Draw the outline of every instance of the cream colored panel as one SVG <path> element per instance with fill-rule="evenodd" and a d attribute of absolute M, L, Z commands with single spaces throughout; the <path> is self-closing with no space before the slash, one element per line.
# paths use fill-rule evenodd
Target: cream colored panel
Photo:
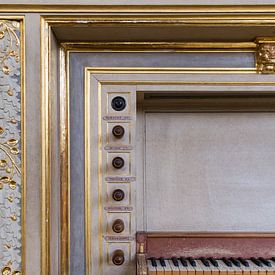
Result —
<path fill-rule="evenodd" d="M 270 231 L 274 229 L 275 204 L 273 195 L 275 191 L 275 172 L 274 168 L 275 158 L 275 113 L 269 113 L 171 113 L 146 113 L 146 170 L 145 183 L 147 218 L 147 230 L 176 231 Z"/>

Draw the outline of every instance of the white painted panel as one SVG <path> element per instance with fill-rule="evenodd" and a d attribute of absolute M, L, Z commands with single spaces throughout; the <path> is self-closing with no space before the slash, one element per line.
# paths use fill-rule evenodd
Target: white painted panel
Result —
<path fill-rule="evenodd" d="M 146 169 L 145 178 L 147 218 L 147 230 L 155 231 L 270 231 L 275 229 L 275 202 L 274 198 L 275 188 L 275 113 L 146 113 Z"/>

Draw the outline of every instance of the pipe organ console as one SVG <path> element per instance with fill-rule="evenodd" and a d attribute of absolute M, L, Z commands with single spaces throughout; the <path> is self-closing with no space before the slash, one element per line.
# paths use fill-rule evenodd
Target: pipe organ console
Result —
<path fill-rule="evenodd" d="M 275 158 L 269 148 L 274 145 L 275 129 L 273 125 L 274 112 L 264 112 L 265 104 L 250 98 L 250 103 L 246 106 L 246 96 L 238 97 L 226 94 L 222 96 L 208 95 L 195 95 L 179 92 L 175 94 L 138 92 L 134 86 L 118 86 L 110 91 L 106 88 L 102 93 L 103 170 L 104 184 L 102 184 L 104 232 L 103 236 L 104 274 L 155 275 L 275 275 L 275 234 L 272 233 L 273 219 L 272 200 L 268 193 L 272 191 L 273 173 L 268 160 Z M 261 179 L 259 172 L 262 168 L 265 173 Z M 256 192 L 262 193 L 260 198 Z"/>
<path fill-rule="evenodd" d="M 109 265 L 114 267 L 111 272 L 118 271 L 112 274 L 162 275 L 275 275 L 275 235 L 267 232 L 253 233 L 245 228 L 251 229 L 256 224 L 247 218 L 243 224 L 237 212 L 247 213 L 238 206 L 246 207 L 240 200 L 245 199 L 250 206 L 254 204 L 245 196 L 244 185 L 227 186 L 230 181 L 214 169 L 221 169 L 219 161 L 226 162 L 223 155 L 236 161 L 244 155 L 238 154 L 232 146 L 231 141 L 242 152 L 241 145 L 245 147 L 245 158 L 248 151 L 257 143 L 247 141 L 257 126 L 261 137 L 270 142 L 268 135 L 274 135 L 275 129 L 265 136 L 263 123 L 269 123 L 266 114 L 249 112 L 243 103 L 241 111 L 227 112 L 232 105 L 224 106 L 224 113 L 218 113 L 211 104 L 215 101 L 219 102 L 220 98 L 208 98 L 209 112 L 197 112 L 196 101 L 201 99 L 189 96 L 174 95 L 177 99 L 177 106 L 172 104 L 169 95 L 143 94 L 139 103 L 136 102 L 136 90 L 127 92 L 107 92 L 109 105 L 105 108 L 107 112 L 103 118 L 103 125 L 107 127 L 106 133 L 108 142 L 104 145 L 107 152 L 107 169 L 106 179 L 108 187 L 111 191 L 108 203 L 104 208 L 107 215 L 107 233 L 105 240 L 109 257 Z M 181 109 L 187 99 L 194 107 L 191 113 Z M 137 175 L 145 177 L 136 182 L 134 166 L 135 156 L 137 160 Z M 233 180 L 243 180 L 238 176 L 234 176 L 234 164 L 225 175 L 232 173 Z M 220 220 L 224 215 L 229 217 L 224 226 Z M 191 177 L 195 178 L 190 183 L 186 183 L 186 179 Z M 210 183 L 202 182 L 207 179 L 206 175 L 210 178 Z M 201 220 L 196 218 L 194 214 L 201 215 Z M 210 161 L 208 171 L 203 171 Z M 143 203 L 143 210 L 137 209 Z M 167 105 L 163 105 L 163 99 L 167 101 Z M 147 227 L 153 231 L 143 231 Z M 143 221 L 137 217 L 142 214 Z M 258 134 L 254 132 L 258 143 Z M 140 224 L 133 228 L 138 220 Z M 145 153 L 140 153 L 145 146 Z M 217 181 L 212 186 L 211 180 Z M 136 268 L 131 268 L 136 261 Z M 244 137 L 246 145 L 241 142 Z M 234 207 L 233 211 L 226 206 Z M 239 174 L 241 169 L 235 168 Z M 236 224 L 239 220 L 240 228 Z M 220 158 L 217 162 L 214 157 Z M 237 203 L 235 209 L 233 203 Z M 201 229 L 204 233 L 197 231 Z M 252 108 L 257 108 L 257 104 Z"/>

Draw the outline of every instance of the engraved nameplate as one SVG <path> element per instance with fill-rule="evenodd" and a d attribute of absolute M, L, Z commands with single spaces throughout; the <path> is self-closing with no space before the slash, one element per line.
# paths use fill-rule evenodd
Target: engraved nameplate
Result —
<path fill-rule="evenodd" d="M 110 211 L 132 211 L 133 209 L 133 207 L 129 206 L 108 206 L 104 207 L 105 210 Z"/>
<path fill-rule="evenodd" d="M 114 176 L 112 177 L 106 177 L 105 180 L 109 182 L 131 182 L 136 180 L 136 178 L 134 177 L 124 177 Z"/>
<path fill-rule="evenodd" d="M 134 241 L 134 237 L 130 236 L 104 236 L 104 239 L 107 241 L 122 241 L 120 242 L 127 241 Z"/>
<path fill-rule="evenodd" d="M 104 115 L 103 120 L 116 121 L 121 121 L 130 120 L 132 119 L 131 116 L 105 116 Z"/>
<path fill-rule="evenodd" d="M 132 150 L 133 148 L 133 146 L 129 146 L 125 145 L 126 146 L 105 146 L 105 150 L 118 151 L 125 151 Z"/>

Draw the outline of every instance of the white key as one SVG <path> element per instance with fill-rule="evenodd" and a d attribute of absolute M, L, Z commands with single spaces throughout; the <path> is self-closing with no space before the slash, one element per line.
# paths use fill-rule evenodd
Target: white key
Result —
<path fill-rule="evenodd" d="M 210 267 L 212 275 L 220 275 L 219 272 L 219 271 L 218 267 L 214 266 L 209 260 L 210 266 Z"/>
<path fill-rule="evenodd" d="M 251 270 L 249 266 L 247 267 L 241 263 L 241 267 L 240 267 L 242 271 L 242 274 L 245 275 L 251 275 Z"/>
<path fill-rule="evenodd" d="M 275 275 L 275 262 L 274 262 L 271 260 L 269 260 L 269 261 L 271 265 L 271 267 L 268 267 L 267 275 Z"/>
<path fill-rule="evenodd" d="M 156 260 L 157 265 L 156 269 L 157 273 L 157 275 L 165 275 L 165 273 L 164 269 L 161 265 L 159 260 Z"/>
<path fill-rule="evenodd" d="M 164 267 L 165 273 L 165 275 L 172 275 L 172 268 L 170 264 L 170 260 L 165 260 L 166 267 Z"/>
<path fill-rule="evenodd" d="M 232 263 L 232 267 L 234 270 L 234 274 L 237 275 L 242 275 L 242 269 L 239 267 L 233 264 L 233 261 Z"/>
<path fill-rule="evenodd" d="M 266 275 L 266 272 L 264 268 L 262 267 L 260 267 L 255 264 L 250 260 L 248 260 L 248 262 L 250 266 L 252 271 L 251 273 L 253 273 L 250 275 L 256 275 L 256 271 L 258 275 Z"/>
<path fill-rule="evenodd" d="M 180 275 L 188 275 L 187 267 L 183 266 L 183 265 L 179 259 L 179 265 Z"/>
<path fill-rule="evenodd" d="M 235 274 L 234 269 L 235 268 L 229 267 L 221 260 L 217 260 L 219 265 L 220 275 L 233 275 Z"/>
<path fill-rule="evenodd" d="M 191 262 L 187 261 L 188 266 L 187 266 L 186 270 L 187 268 L 188 275 L 196 275 L 196 272 L 194 268 L 190 263 Z"/>
<path fill-rule="evenodd" d="M 156 267 L 153 266 L 151 260 L 147 260 L 148 271 L 148 275 L 157 275 Z"/>
<path fill-rule="evenodd" d="M 169 260 L 170 265 L 172 270 L 172 274 L 175 275 L 180 275 L 180 273 L 179 268 L 174 265 L 172 260 Z"/>
<path fill-rule="evenodd" d="M 197 260 L 198 263 L 203 271 L 203 274 L 206 275 L 211 275 L 211 271 L 210 267 L 205 266 L 201 260 Z"/>
<path fill-rule="evenodd" d="M 196 261 L 195 259 L 196 265 L 194 268 L 196 272 L 196 275 L 203 275 L 203 269 L 200 265 L 197 259 Z"/>

